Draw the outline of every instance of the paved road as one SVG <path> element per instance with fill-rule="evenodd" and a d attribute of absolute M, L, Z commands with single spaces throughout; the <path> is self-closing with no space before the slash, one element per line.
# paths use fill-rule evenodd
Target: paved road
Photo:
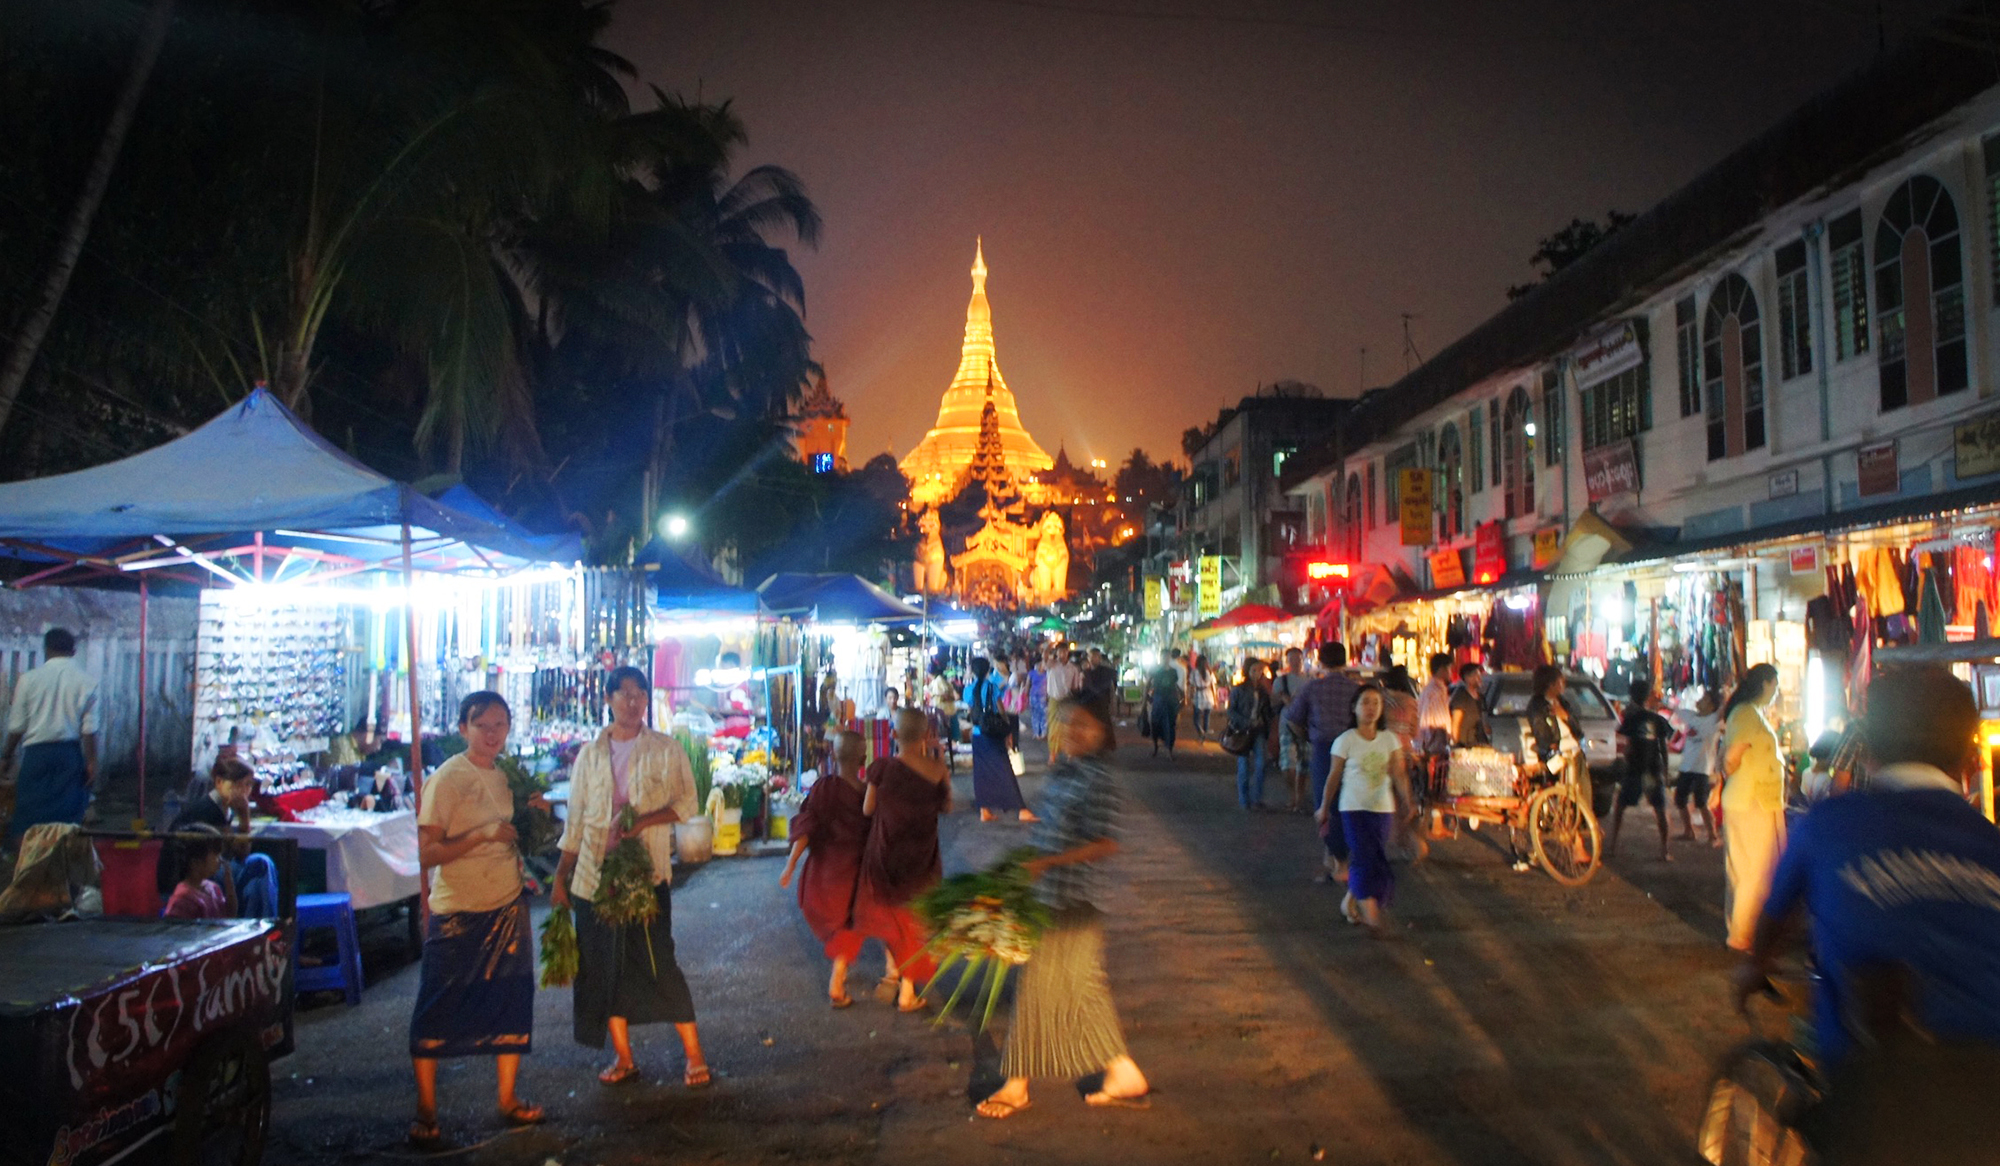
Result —
<path fill-rule="evenodd" d="M 971 1119 L 967 1091 L 997 1056 L 960 1026 L 938 1028 L 868 999 L 857 972 L 855 1009 L 834 1013 L 823 1004 L 825 966 L 777 877 L 778 860 L 716 860 L 676 888 L 674 925 L 719 1082 L 699 1094 L 679 1086 L 679 1049 L 667 1030 L 640 1030 L 645 1083 L 607 1091 L 590 1076 L 604 1055 L 571 1043 L 568 992 L 542 992 L 523 1093 L 555 1111 L 550 1127 L 500 1136 L 485 1062 L 448 1062 L 442 1077 L 446 1126 L 468 1140 L 495 1139 L 455 1161 L 502 1164 L 685 1162 L 1045 1163 L 1301 1161 L 1419 1164 L 1686 1163 L 1708 1066 L 1741 1033 L 1723 1001 L 1719 852 L 1683 843 L 1666 865 L 1634 846 L 1585 890 L 1564 890 L 1539 874 L 1513 874 L 1485 834 L 1440 844 L 1427 862 L 1401 869 L 1395 938 L 1376 942 L 1338 922 L 1338 894 L 1308 882 L 1317 843 L 1306 818 L 1237 810 L 1230 759 L 1210 748 L 1169 763 L 1128 745 L 1117 760 L 1129 811 L 1109 908 L 1110 973 L 1133 1051 L 1159 1094 L 1149 1113 L 1088 1111 L 1067 1084 L 1038 1083 L 1034 1107 L 1004 1124 Z M 410 1108 L 404 1038 L 416 969 L 394 966 L 390 931 L 362 1007 L 320 1006 L 301 1014 L 298 1054 L 279 1064 L 272 1162 L 349 1163 L 397 1153 Z M 981 865 L 1024 837 L 1020 825 L 981 824 L 963 808 L 946 822 L 947 866 Z"/>

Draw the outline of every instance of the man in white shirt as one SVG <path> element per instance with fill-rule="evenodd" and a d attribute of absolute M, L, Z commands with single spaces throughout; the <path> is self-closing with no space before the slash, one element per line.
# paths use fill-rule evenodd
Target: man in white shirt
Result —
<path fill-rule="evenodd" d="M 1069 648 L 1065 645 L 1053 649 L 1054 661 L 1047 667 L 1045 679 L 1047 696 L 1050 705 L 1077 695 L 1083 680 L 1082 671 L 1071 662 Z M 1049 759 L 1052 763 L 1062 753 L 1062 738 L 1058 720 L 1051 719 L 1048 736 Z"/>
<path fill-rule="evenodd" d="M 0 771 L 10 767 L 19 752 L 14 813 L 7 827 L 7 843 L 14 846 L 29 826 L 51 822 L 81 822 L 97 775 L 98 688 L 96 679 L 83 672 L 74 659 L 76 638 L 64 628 L 52 628 L 44 636 L 45 663 L 23 675 L 16 686 L 9 715 L 4 750 L 0 750 Z"/>

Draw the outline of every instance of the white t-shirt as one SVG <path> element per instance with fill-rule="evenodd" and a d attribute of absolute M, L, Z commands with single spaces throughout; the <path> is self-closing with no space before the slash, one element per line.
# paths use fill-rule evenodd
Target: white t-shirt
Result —
<path fill-rule="evenodd" d="M 1337 810 L 1393 813 L 1395 808 L 1394 788 L 1390 772 L 1391 759 L 1401 748 L 1401 742 L 1394 733 L 1381 729 L 1371 741 L 1363 737 L 1359 730 L 1348 730 L 1333 743 L 1332 756 L 1344 759 Z"/>
<path fill-rule="evenodd" d="M 7 732 L 23 734 L 22 745 L 31 746 L 45 743 L 77 740 L 82 736 L 98 733 L 98 684 L 69 656 L 56 656 L 19 677 L 8 717 Z"/>
<path fill-rule="evenodd" d="M 1051 702 L 1066 699 L 1075 693 L 1081 682 L 1081 672 L 1073 664 L 1066 662 L 1059 662 L 1047 668 L 1045 684 L 1047 697 Z"/>
<path fill-rule="evenodd" d="M 1675 718 L 1682 730 L 1683 742 L 1677 772 L 1713 775 L 1711 754 L 1720 726 L 1720 713 L 1704 715 L 1690 711 L 1682 711 Z"/>

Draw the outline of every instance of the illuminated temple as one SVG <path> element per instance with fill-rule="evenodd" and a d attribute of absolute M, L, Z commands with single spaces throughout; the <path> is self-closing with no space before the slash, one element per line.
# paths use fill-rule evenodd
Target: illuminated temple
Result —
<path fill-rule="evenodd" d="M 928 594 L 952 594 L 964 605 L 994 608 L 1018 608 L 1051 603 L 1067 596 L 1070 554 L 1064 516 L 1049 503 L 1058 502 L 1053 478 L 1043 478 L 1056 464 L 1022 427 L 1016 403 L 997 365 L 990 305 L 986 297 L 983 246 L 976 246 L 960 367 L 943 397 L 934 427 L 899 465 L 908 479 L 920 537 L 914 574 L 917 588 Z M 947 515 L 962 497 L 979 499 L 975 528 L 948 529 Z M 957 508 L 961 514 L 973 504 L 967 499 Z"/>
<path fill-rule="evenodd" d="M 983 260 L 983 245 L 976 245 L 975 263 L 972 268 L 973 290 L 968 308 L 959 368 L 943 397 L 935 424 L 918 446 L 899 463 L 912 485 L 912 502 L 918 506 L 934 506 L 956 495 L 978 449 L 982 413 L 990 401 L 995 412 L 999 439 L 1007 469 L 1034 500 L 1033 478 L 1054 463 L 1022 426 L 1014 397 L 997 365 L 991 311 L 984 286 L 988 272 Z"/>

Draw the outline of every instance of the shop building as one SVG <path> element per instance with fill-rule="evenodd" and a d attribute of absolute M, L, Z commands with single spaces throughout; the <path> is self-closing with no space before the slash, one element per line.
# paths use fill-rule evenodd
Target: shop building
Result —
<path fill-rule="evenodd" d="M 1354 402 L 1307 396 L 1259 395 L 1245 398 L 1219 415 L 1202 445 L 1190 453 L 1190 470 L 1183 488 L 1180 530 L 1182 558 L 1220 557 L 1224 606 L 1265 595 L 1263 589 L 1276 582 L 1284 556 L 1304 542 L 1306 499 L 1288 494 L 1279 487 L 1280 478 L 1296 453 L 1327 436 L 1349 412 Z"/>
<path fill-rule="evenodd" d="M 1650 657 L 1670 635 L 1651 632 L 1655 600 L 1667 608 L 1674 635 L 1698 639 L 1699 624 L 1730 615 L 1738 660 L 1779 659 L 1795 692 L 1811 664 L 1803 642 L 1810 603 L 1840 596 L 1841 582 L 1877 550 L 1896 554 L 1904 593 L 1871 604 L 1915 617 L 1925 577 L 1938 583 L 1952 622 L 1976 615 L 1976 587 L 1951 568 L 1988 565 L 2000 499 L 2000 163 L 2000 88 L 1981 54 L 1936 38 L 1918 38 L 1789 116 L 1409 375 L 1360 403 L 1335 447 L 1285 477 L 1284 488 L 1300 500 L 1313 553 L 1387 569 L 1402 595 L 1436 596 L 1534 579 L 1548 654 L 1616 674 L 1640 644 Z M 1672 580 L 1707 575 L 1700 590 Z"/>

